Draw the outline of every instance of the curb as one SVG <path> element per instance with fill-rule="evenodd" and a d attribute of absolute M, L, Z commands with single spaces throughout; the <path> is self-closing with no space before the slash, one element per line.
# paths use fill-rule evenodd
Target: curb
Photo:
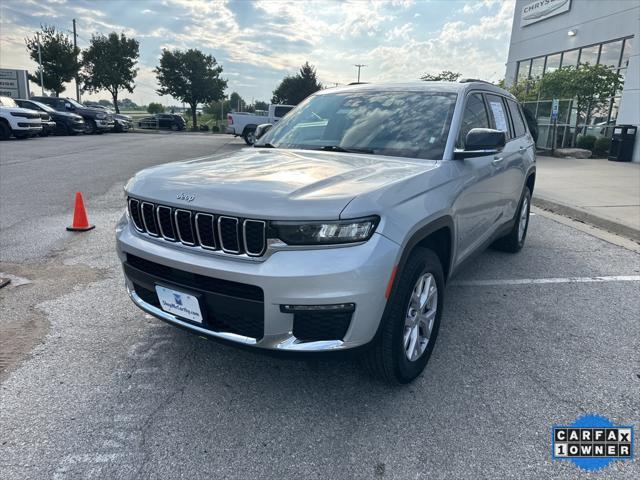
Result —
<path fill-rule="evenodd" d="M 612 221 L 603 218 L 587 212 L 578 208 L 559 203 L 548 199 L 534 196 L 532 200 L 533 205 L 537 207 L 572 219 L 584 223 L 589 224 L 607 231 L 630 239 L 640 244 L 640 230 Z"/>

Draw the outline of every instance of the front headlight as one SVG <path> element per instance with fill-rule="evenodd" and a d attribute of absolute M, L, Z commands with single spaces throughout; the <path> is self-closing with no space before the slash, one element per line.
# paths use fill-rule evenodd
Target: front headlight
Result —
<path fill-rule="evenodd" d="M 277 221 L 271 222 L 271 236 L 275 237 L 290 245 L 324 245 L 363 242 L 368 240 L 372 236 L 379 221 L 379 217 L 374 216 L 364 218 L 334 221 L 303 221 L 299 222 L 287 221 Z"/>
<path fill-rule="evenodd" d="M 98 113 L 96 116 L 97 119 L 106 119 L 107 117 L 107 115 L 103 113 Z"/>

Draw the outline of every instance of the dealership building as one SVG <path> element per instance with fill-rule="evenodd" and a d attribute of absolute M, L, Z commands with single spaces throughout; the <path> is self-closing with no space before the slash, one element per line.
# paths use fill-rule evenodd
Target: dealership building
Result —
<path fill-rule="evenodd" d="M 574 102 L 569 98 L 559 99 L 555 130 L 552 119 L 552 101 L 539 99 L 525 104 L 537 116 L 539 127 L 538 148 L 551 148 L 555 141 L 555 147 L 568 146 L 575 132 L 597 136 L 611 136 L 615 125 L 627 124 L 640 126 L 640 47 L 638 40 L 640 33 L 640 0 L 517 0 L 515 10 L 505 80 L 508 86 L 524 81 L 528 78 L 542 77 L 546 73 L 565 66 L 576 66 L 583 63 L 600 64 L 617 72 L 624 78 L 624 85 L 617 93 L 592 111 L 588 118 L 578 118 Z M 633 161 L 640 162 L 640 134 L 636 135 Z"/>

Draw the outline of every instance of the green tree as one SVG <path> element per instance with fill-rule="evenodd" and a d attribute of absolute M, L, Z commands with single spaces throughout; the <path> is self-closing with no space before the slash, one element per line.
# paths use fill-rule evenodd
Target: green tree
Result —
<path fill-rule="evenodd" d="M 101 90 L 106 90 L 111 94 L 116 113 L 120 113 L 118 103 L 118 95 L 120 91 L 125 90 L 132 94 L 135 87 L 134 82 L 138 70 L 135 66 L 139 56 L 139 44 L 137 40 L 112 32 L 107 36 L 100 34 L 92 36 L 90 46 L 83 52 L 82 59 L 83 73 L 82 71 L 83 91 L 88 92 L 97 92 Z"/>
<path fill-rule="evenodd" d="M 581 64 L 577 67 L 570 66 L 558 69 L 543 76 L 539 83 L 540 99 L 546 99 L 559 98 L 572 99 L 576 108 L 576 118 L 572 141 L 572 145 L 575 145 L 578 133 L 578 125 L 588 123 L 592 112 L 597 109 L 602 108 L 619 89 L 623 82 L 622 77 L 615 71 L 600 65 Z"/>
<path fill-rule="evenodd" d="M 296 105 L 313 93 L 323 88 L 322 84 L 318 81 L 317 77 L 316 70 L 313 66 L 306 62 L 300 69 L 297 75 L 293 76 L 286 76 L 277 88 L 273 92 L 272 103 L 277 104 L 281 104 Z"/>
<path fill-rule="evenodd" d="M 134 110 L 140 108 L 137 104 L 130 99 L 128 98 L 124 98 L 124 99 L 120 101 L 119 99 L 118 103 L 119 107 L 120 107 L 126 110 Z"/>
<path fill-rule="evenodd" d="M 264 111 L 268 110 L 269 105 L 267 102 L 261 101 L 256 101 L 255 100 L 254 105 L 255 110 L 264 110 Z"/>
<path fill-rule="evenodd" d="M 172 51 L 163 49 L 159 64 L 155 70 L 160 88 L 156 91 L 161 95 L 169 95 L 189 105 L 191 110 L 193 128 L 197 128 L 197 118 L 196 109 L 198 104 L 218 101 L 222 98 L 228 82 L 220 78 L 222 67 L 218 65 L 214 57 L 195 49 L 190 49 L 185 51 L 177 50 Z"/>
<path fill-rule="evenodd" d="M 421 77 L 421 80 L 426 81 L 441 81 L 456 82 L 462 75 L 461 73 L 445 70 L 444 70 L 439 73 L 435 74 L 426 74 Z"/>
<path fill-rule="evenodd" d="M 151 114 L 162 113 L 166 110 L 165 109 L 163 105 L 159 103 L 154 102 L 150 102 L 147 107 L 147 112 Z"/>
<path fill-rule="evenodd" d="M 109 101 L 104 99 L 102 99 L 98 101 L 98 103 L 99 105 L 104 106 L 108 108 L 113 108 L 113 104 Z"/>
<path fill-rule="evenodd" d="M 80 64 L 78 60 L 79 49 L 75 48 L 72 42 L 68 36 L 58 31 L 53 26 L 41 25 L 40 39 L 42 63 L 42 67 L 39 66 L 34 75 L 29 75 L 30 80 L 52 92 L 58 97 L 65 89 L 64 84 L 75 78 L 80 68 Z M 32 38 L 26 38 L 25 43 L 31 59 L 37 63 L 39 59 L 38 46 L 38 39 L 36 35 Z M 43 86 L 40 82 L 40 73 L 42 69 Z"/>

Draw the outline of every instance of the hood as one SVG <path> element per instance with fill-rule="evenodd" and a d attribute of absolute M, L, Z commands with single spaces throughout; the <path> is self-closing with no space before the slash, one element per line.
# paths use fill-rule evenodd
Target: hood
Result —
<path fill-rule="evenodd" d="M 80 120 L 84 120 L 82 116 L 74 113 L 61 111 L 55 111 L 50 114 L 50 115 L 56 117 L 54 116 L 58 116 L 72 119 L 76 118 Z"/>
<path fill-rule="evenodd" d="M 7 112 L 19 113 L 24 114 L 29 114 L 31 118 L 36 118 L 40 117 L 40 112 L 38 111 L 26 108 L 18 107 L 14 107 L 0 106 L 1 109 Z"/>
<path fill-rule="evenodd" d="M 128 194 L 141 199 L 195 210 L 263 219 L 337 219 L 344 208 L 356 196 L 380 189 L 434 168 L 438 162 L 428 160 L 414 161 L 396 157 L 301 150 L 290 150 L 247 148 L 232 154 L 220 155 L 167 164 L 144 170 L 131 179 L 126 188 Z M 178 197 L 192 200 L 179 200 Z"/>

